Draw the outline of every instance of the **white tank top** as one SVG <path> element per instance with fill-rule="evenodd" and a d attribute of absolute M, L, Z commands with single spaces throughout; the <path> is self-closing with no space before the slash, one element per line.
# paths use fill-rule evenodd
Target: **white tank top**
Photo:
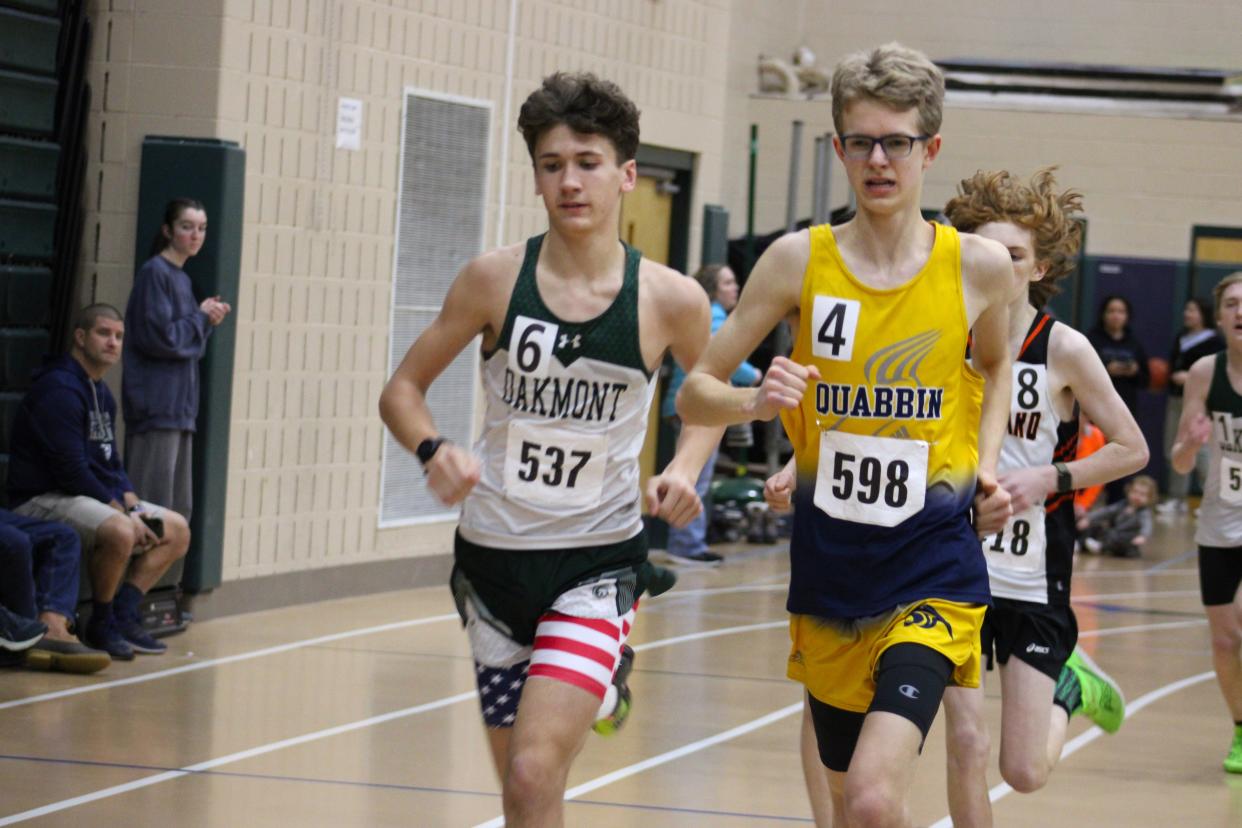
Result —
<path fill-rule="evenodd" d="M 642 254 L 627 246 L 623 285 L 613 303 L 598 317 L 578 324 L 561 320 L 547 308 L 538 292 L 535 271 L 543 236 L 530 238 L 496 349 L 483 355 L 482 381 L 486 397 L 483 432 L 474 449 L 483 461 L 481 479 L 464 503 L 458 531 L 470 543 L 501 549 L 555 549 L 604 545 L 628 540 L 642 531 L 638 460 L 657 383 L 643 363 L 638 330 L 638 269 Z"/>

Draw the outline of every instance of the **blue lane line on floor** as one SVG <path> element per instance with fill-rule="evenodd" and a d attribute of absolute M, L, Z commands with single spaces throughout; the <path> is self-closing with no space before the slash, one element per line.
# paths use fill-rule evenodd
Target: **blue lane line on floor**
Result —
<path fill-rule="evenodd" d="M 467 790 L 405 784 L 373 782 L 214 770 L 186 771 L 187 776 L 208 775 L 240 779 L 332 785 L 413 792 L 486 797 L 499 800 L 500 794 L 488 791 Z M 810 824 L 812 819 L 787 816 L 629 803 L 579 799 L 568 800 L 566 805 L 582 805 L 619 808 L 634 810 L 692 814 Z M 158 772 L 185 771 L 181 768 L 143 764 L 20 755 L 0 754 L 0 760 Z"/>
<path fill-rule="evenodd" d="M 1166 560 L 1147 569 L 1146 572 L 1154 572 L 1169 568 L 1190 558 L 1197 555 L 1197 548 L 1189 551 L 1179 556 Z"/>
<path fill-rule="evenodd" d="M 1128 613 L 1143 615 L 1168 616 L 1194 618 L 1203 618 L 1203 612 L 1181 611 L 1137 607 L 1115 604 L 1088 602 L 1076 602 L 1075 607 L 1087 607 L 1105 612 Z"/>

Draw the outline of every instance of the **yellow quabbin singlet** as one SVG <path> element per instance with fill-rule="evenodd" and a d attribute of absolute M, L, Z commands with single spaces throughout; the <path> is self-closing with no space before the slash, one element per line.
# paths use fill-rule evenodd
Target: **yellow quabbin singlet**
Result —
<path fill-rule="evenodd" d="M 989 603 L 988 576 L 978 540 L 968 518 L 977 471 L 977 429 L 984 381 L 967 363 L 968 327 L 963 294 L 959 237 L 955 229 L 935 223 L 935 242 L 925 267 L 898 289 L 870 288 L 847 270 L 828 225 L 810 228 L 810 257 L 802 288 L 800 318 L 792 360 L 817 367 L 823 379 L 811 382 L 799 408 L 781 414 L 797 456 L 798 480 L 791 551 L 792 570 L 788 609 L 793 613 L 851 619 L 875 616 L 903 605 L 932 598 L 967 603 Z"/>

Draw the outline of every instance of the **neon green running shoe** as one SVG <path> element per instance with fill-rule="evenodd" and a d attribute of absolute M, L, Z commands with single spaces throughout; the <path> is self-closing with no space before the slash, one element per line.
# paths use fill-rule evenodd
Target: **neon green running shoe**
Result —
<path fill-rule="evenodd" d="M 1120 727 L 1125 717 L 1125 700 L 1119 685 L 1094 662 L 1087 653 L 1079 648 L 1075 648 L 1065 666 L 1073 672 L 1079 681 L 1081 692 L 1081 712 L 1107 733 L 1115 733 Z"/>
<path fill-rule="evenodd" d="M 1235 726 L 1234 738 L 1230 750 L 1223 763 L 1223 767 L 1226 772 L 1233 773 L 1242 774 L 1242 726 Z"/>
<path fill-rule="evenodd" d="M 592 729 L 601 736 L 611 736 L 619 730 L 627 719 L 632 707 L 632 695 L 627 683 L 633 665 L 634 651 L 629 645 L 622 645 L 619 665 L 614 675 L 611 689 L 615 689 L 615 703 L 611 713 L 599 719 L 593 724 Z"/>

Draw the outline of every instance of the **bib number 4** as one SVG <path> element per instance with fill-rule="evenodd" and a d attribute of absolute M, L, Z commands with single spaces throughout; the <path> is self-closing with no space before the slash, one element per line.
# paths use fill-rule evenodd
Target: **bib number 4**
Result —
<path fill-rule="evenodd" d="M 928 445 L 925 441 L 872 437 L 829 430 L 821 434 L 820 457 L 814 500 L 816 506 L 833 518 L 887 527 L 895 526 L 923 509 L 926 491 Z"/>

